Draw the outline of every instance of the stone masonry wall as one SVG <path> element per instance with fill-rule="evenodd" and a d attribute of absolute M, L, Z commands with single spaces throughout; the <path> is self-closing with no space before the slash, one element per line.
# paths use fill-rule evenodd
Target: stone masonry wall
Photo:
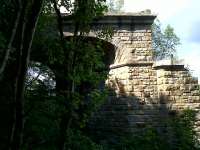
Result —
<path fill-rule="evenodd" d="M 189 71 L 183 67 L 181 69 L 175 70 L 174 70 L 173 66 L 168 66 L 166 69 L 166 65 L 164 70 L 161 66 L 161 68 L 157 70 L 157 79 L 158 95 L 161 102 L 162 103 L 167 104 L 168 106 L 169 111 L 173 111 L 180 112 L 185 109 L 191 109 L 196 111 L 197 113 L 195 124 L 196 128 L 195 129 L 200 136 L 200 97 L 198 81 L 196 78 L 192 77 Z"/>
<path fill-rule="evenodd" d="M 148 26 L 140 25 L 139 27 L 135 26 L 134 30 L 129 31 L 125 30 L 118 30 L 114 35 L 113 39 L 118 40 L 118 47 L 116 50 L 115 62 L 110 67 L 111 69 L 106 83 L 113 94 L 109 97 L 108 101 L 104 104 L 99 112 L 95 115 L 96 121 L 103 130 L 111 130 L 127 132 L 134 132 L 145 129 L 148 126 L 153 126 L 161 130 L 165 130 L 165 123 L 167 119 L 171 114 L 171 112 L 178 112 L 187 108 L 196 110 L 200 110 L 200 100 L 198 88 L 198 81 L 191 76 L 188 70 L 187 70 L 181 65 L 169 65 L 166 67 L 165 65 L 157 67 L 152 60 L 151 31 Z M 200 125 L 200 121 L 197 120 L 197 125 Z M 196 129 L 200 132 L 200 127 Z"/>
<path fill-rule="evenodd" d="M 113 69 L 110 71 L 109 76 L 107 83 L 108 87 L 109 87 L 115 91 L 116 95 L 121 96 L 119 95 L 129 96 L 133 96 L 137 97 L 142 101 L 146 101 L 148 97 L 149 98 L 154 99 L 157 97 L 157 93 L 156 84 L 157 84 L 156 79 L 156 73 L 152 68 L 152 64 L 147 63 L 145 64 L 132 64 L 131 66 L 127 66 Z"/>
<path fill-rule="evenodd" d="M 166 99 L 167 101 L 165 102 L 173 104 L 172 109 L 176 109 L 176 110 L 189 108 L 193 109 L 198 108 L 200 108 L 200 102 L 198 81 L 190 75 L 189 71 L 183 68 L 180 70 L 176 71 L 170 70 L 170 68 L 166 69 L 161 69 L 157 70 L 157 80 L 158 94 L 161 99 L 163 95 L 163 101 L 164 103 Z"/>
<path fill-rule="evenodd" d="M 118 132 L 122 131 L 129 132 L 139 131 L 138 128 L 143 129 L 147 126 L 154 126 L 160 128 L 160 129 L 165 128 L 163 123 L 170 116 L 170 112 L 177 112 L 187 108 L 188 108 L 200 111 L 200 100 L 198 90 L 198 83 L 182 65 L 164 65 L 156 66 L 156 65 L 152 58 L 152 51 L 151 26 L 156 16 L 150 13 L 149 11 L 139 13 L 133 14 L 118 14 L 120 15 L 113 14 L 107 15 L 91 24 L 93 31 L 88 34 L 89 37 L 98 38 L 98 34 L 102 31 L 104 27 L 108 26 L 112 28 L 114 32 L 112 39 L 108 41 L 115 49 L 115 58 L 111 58 L 113 63 L 110 66 L 110 71 L 106 83 L 110 90 L 110 95 L 107 101 L 96 114 L 95 113 L 91 123 L 93 127 L 108 131 L 115 130 Z M 73 36 L 74 27 L 73 23 L 67 16 L 64 20 L 65 27 L 64 28 L 64 36 Z M 200 117 L 199 113 L 196 120 L 197 129 L 200 133 Z"/>
<path fill-rule="evenodd" d="M 152 64 L 147 63 L 145 64 L 134 64 L 127 66 L 116 68 L 111 69 L 107 83 L 108 86 L 111 90 L 112 95 L 110 96 L 108 101 L 102 107 L 101 111 L 96 116 L 97 122 L 104 122 L 101 126 L 104 130 L 111 130 L 127 132 L 134 132 L 139 131 L 138 129 L 142 130 L 149 126 L 153 126 L 161 130 L 165 130 L 165 125 L 167 118 L 171 116 L 171 112 L 176 113 L 180 112 L 185 109 L 191 109 L 199 111 L 200 109 L 200 100 L 198 88 L 199 88 L 197 80 L 191 76 L 188 70 L 184 69 L 184 67 L 177 69 L 175 68 L 180 66 L 163 66 L 166 69 L 153 67 Z M 200 124 L 200 119 L 198 114 L 196 122 L 197 127 L 196 130 L 200 133 L 200 128 L 198 127 Z"/>
<path fill-rule="evenodd" d="M 130 26 L 126 26 L 115 29 L 114 27 L 115 32 L 116 31 L 113 37 L 113 39 L 112 43 L 118 43 L 116 44 L 117 46 L 115 56 L 114 65 L 130 63 L 148 62 L 152 61 L 152 56 L 151 37 L 151 31 L 149 26 L 141 25 L 136 25 L 132 30 Z"/>
<path fill-rule="evenodd" d="M 158 99 L 156 70 L 153 67 L 152 54 L 151 37 L 151 33 L 150 26 L 144 25 L 137 25 L 131 30 L 126 30 L 118 29 L 114 35 L 113 39 L 118 39 L 118 47 L 116 50 L 115 61 L 110 67 L 111 69 L 106 83 L 109 88 L 113 94 L 110 96 L 108 101 L 104 104 L 99 112 L 95 116 L 96 122 L 98 122 L 98 126 L 104 130 L 114 130 L 128 132 L 134 132 L 138 130 L 138 128 L 142 129 L 148 125 L 161 127 L 160 123 L 161 119 L 165 114 L 167 108 L 163 105 L 161 106 Z"/>

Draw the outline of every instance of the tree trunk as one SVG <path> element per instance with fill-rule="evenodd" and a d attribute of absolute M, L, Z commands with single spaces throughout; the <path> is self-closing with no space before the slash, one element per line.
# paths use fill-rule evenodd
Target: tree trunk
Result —
<path fill-rule="evenodd" d="M 67 140 L 68 142 L 70 137 L 69 133 L 70 134 L 69 132 L 72 120 L 71 115 L 70 117 L 68 113 L 67 115 L 62 114 L 60 125 L 60 135 L 58 141 L 59 139 L 58 144 L 58 149 L 61 150 L 65 150 L 69 147 L 66 146 Z"/>
<path fill-rule="evenodd" d="M 57 26 L 60 34 L 60 38 L 63 45 L 64 44 L 64 40 L 63 27 L 63 22 L 62 17 L 60 11 L 57 6 L 57 1 L 56 0 L 52 0 L 53 6 L 55 10 L 57 16 L 57 20 L 58 24 Z"/>
<path fill-rule="evenodd" d="M 21 0 L 18 0 L 19 10 L 17 13 L 15 22 L 14 23 L 14 24 L 11 35 L 8 45 L 7 50 L 6 48 L 5 56 L 4 56 L 2 64 L 0 68 L 0 80 L 4 71 L 9 58 L 10 53 L 13 43 L 17 30 L 17 28 L 19 24 L 20 19 L 22 10 L 22 6 L 23 8 Z"/>
<path fill-rule="evenodd" d="M 17 66 L 17 73 L 15 85 L 15 91 L 14 100 L 15 104 L 14 111 L 14 121 L 11 136 L 10 146 L 10 150 L 20 150 L 22 146 L 23 142 L 23 138 L 24 120 L 24 89 L 26 74 L 28 66 L 32 42 L 40 12 L 42 7 L 42 4 L 43 0 L 36 0 L 32 3 L 31 8 L 26 8 L 24 9 L 28 9 L 29 12 L 31 12 L 30 16 L 24 16 L 27 17 L 27 21 L 25 24 L 24 33 L 22 29 L 22 35 L 24 35 L 20 48 L 22 48 L 21 51 L 22 52 L 19 56 L 19 63 Z"/>

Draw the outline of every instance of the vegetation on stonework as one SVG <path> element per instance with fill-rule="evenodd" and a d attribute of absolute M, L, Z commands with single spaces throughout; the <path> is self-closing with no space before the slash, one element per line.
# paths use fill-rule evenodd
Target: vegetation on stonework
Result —
<path fill-rule="evenodd" d="M 86 124 L 90 117 L 100 106 L 104 101 L 108 94 L 106 89 L 101 87 L 101 82 L 105 80 L 108 72 L 104 61 L 105 53 L 102 40 L 93 41 L 86 37 L 90 30 L 90 24 L 93 19 L 102 15 L 107 9 L 104 0 L 76 0 L 73 2 L 70 0 L 19 0 L 15 1 L 1 0 L 0 5 L 0 89 L 0 150 L 19 150 L 120 150 L 151 150 L 165 149 L 176 150 L 197 150 L 196 145 L 198 145 L 193 127 L 194 123 L 194 114 L 188 111 L 181 115 L 174 118 L 167 123 L 170 127 L 169 132 L 166 137 L 173 137 L 173 141 L 166 140 L 154 128 L 149 128 L 143 133 L 136 135 L 125 135 L 113 136 L 108 134 L 97 137 L 90 135 Z M 62 5 L 71 13 L 73 22 L 75 28 L 73 37 L 65 38 L 63 34 L 63 21 L 59 10 Z M 105 38 L 111 38 L 113 32 L 109 29 L 98 34 Z"/>
<path fill-rule="evenodd" d="M 165 127 L 165 130 L 158 130 L 151 126 L 147 126 L 145 130 L 139 132 L 131 133 L 127 133 L 125 134 L 117 132 L 110 133 L 106 135 L 102 133 L 104 135 L 99 134 L 99 136 L 95 135 L 96 136 L 92 138 L 96 140 L 96 141 L 100 141 L 100 142 L 103 147 L 103 149 L 108 150 L 112 149 L 113 150 L 191 150 L 198 150 L 200 149 L 199 144 L 200 144 L 198 140 L 197 135 L 194 129 L 195 119 L 195 111 L 191 110 L 184 110 L 184 111 L 177 115 L 171 118 L 171 117 L 167 119 L 164 123 Z"/>

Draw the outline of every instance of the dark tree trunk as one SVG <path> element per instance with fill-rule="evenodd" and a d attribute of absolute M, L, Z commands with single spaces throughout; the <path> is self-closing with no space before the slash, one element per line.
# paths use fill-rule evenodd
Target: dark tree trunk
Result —
<path fill-rule="evenodd" d="M 20 150 L 23 143 L 23 139 L 24 119 L 24 89 L 26 74 L 28 66 L 30 54 L 31 47 L 34 34 L 37 23 L 41 9 L 43 0 L 34 0 L 30 8 L 25 7 L 25 11 L 27 9 L 32 13 L 26 17 L 26 13 L 24 13 L 25 17 L 24 18 L 27 22 L 22 23 L 24 27 L 21 32 L 22 40 L 19 47 L 20 47 L 18 58 L 17 69 L 17 74 L 15 79 L 15 83 L 14 108 L 14 119 L 11 136 L 10 141 L 10 150 Z"/>
<path fill-rule="evenodd" d="M 58 149 L 61 150 L 66 150 L 68 148 L 66 144 L 69 139 L 69 132 L 72 120 L 71 116 L 68 115 L 70 114 L 62 114 L 61 118 L 60 127 L 60 135 L 58 141 Z"/>
<path fill-rule="evenodd" d="M 70 111 L 70 102 L 68 100 L 70 99 L 71 91 L 70 92 L 71 85 L 71 81 L 65 79 L 66 76 L 64 72 L 58 70 L 54 70 L 56 73 L 56 93 L 59 95 L 61 95 L 66 98 L 65 99 L 62 104 L 63 104 L 66 110 L 69 110 L 65 112 L 62 112 L 62 114 L 60 114 L 59 132 L 59 136 L 57 140 L 57 146 L 59 150 L 66 150 L 67 148 L 66 142 L 69 140 L 69 132 L 72 120 L 72 117 Z M 62 68 L 64 68 L 64 64 L 63 66 Z M 59 67 L 56 69 L 60 68 L 61 67 Z"/>

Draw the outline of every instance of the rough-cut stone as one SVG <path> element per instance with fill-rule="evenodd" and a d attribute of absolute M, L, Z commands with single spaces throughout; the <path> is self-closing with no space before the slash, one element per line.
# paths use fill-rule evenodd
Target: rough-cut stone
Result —
<path fill-rule="evenodd" d="M 102 106 L 101 110 L 95 114 L 93 123 L 96 123 L 101 129 L 108 130 L 126 131 L 128 132 L 138 130 L 135 128 L 143 128 L 147 125 L 158 127 L 163 127 L 162 121 L 164 123 L 166 118 L 173 114 L 187 108 L 199 111 L 200 109 L 200 101 L 198 81 L 192 77 L 188 70 L 182 65 L 177 65 L 165 64 L 153 62 L 152 56 L 151 25 L 156 16 L 148 13 L 143 15 L 133 14 L 134 15 L 128 14 L 114 15 L 110 14 L 96 21 L 93 26 L 94 32 L 88 35 L 95 36 L 96 30 L 102 30 L 102 27 L 107 25 L 112 27 L 114 31 L 113 39 L 109 41 L 115 46 L 115 56 L 113 64 L 110 65 L 110 72 L 106 84 L 114 94 L 110 96 L 106 104 Z M 67 19 L 63 22 L 66 24 L 65 33 L 69 33 L 74 28 L 69 25 L 73 25 Z M 200 114 L 198 114 L 197 120 L 197 124 L 200 124 Z M 200 131 L 199 126 L 196 130 Z"/>

